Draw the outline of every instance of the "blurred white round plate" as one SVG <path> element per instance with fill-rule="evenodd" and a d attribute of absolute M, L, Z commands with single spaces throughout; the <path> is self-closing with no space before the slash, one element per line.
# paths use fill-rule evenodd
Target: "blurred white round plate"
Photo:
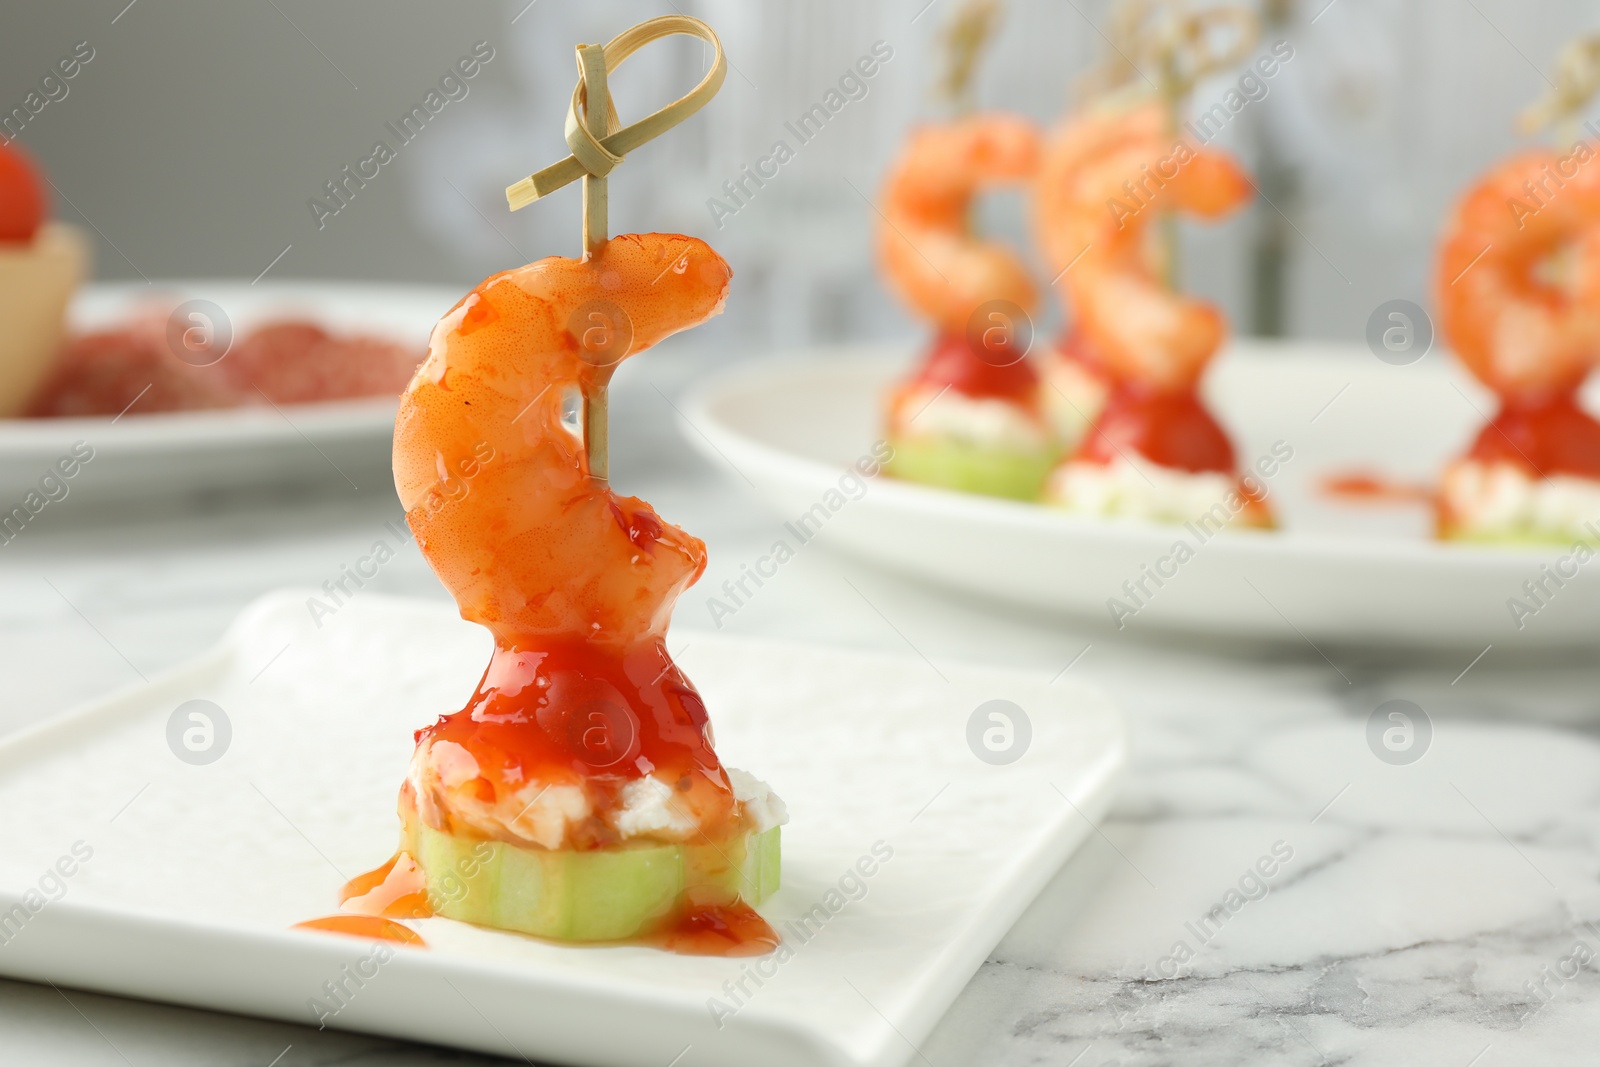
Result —
<path fill-rule="evenodd" d="M 1103 623 L 1112 630 L 1179 629 L 1240 637 L 1352 644 L 1511 646 L 1595 644 L 1600 633 L 1600 559 L 1557 588 L 1543 574 L 1570 550 L 1440 544 L 1430 538 L 1431 514 L 1422 503 L 1354 503 L 1331 498 L 1318 488 L 1326 476 L 1365 470 L 1405 482 L 1432 483 L 1446 460 L 1469 445 L 1494 403 L 1446 354 L 1435 351 L 1410 367 L 1383 364 L 1362 348 L 1329 344 L 1238 342 L 1218 360 L 1206 379 L 1207 399 L 1233 434 L 1242 465 L 1284 442 L 1294 454 L 1269 484 L 1280 531 L 1227 531 L 1202 542 L 1185 527 L 1076 517 L 1048 508 L 875 477 L 859 493 L 844 472 L 881 438 L 880 398 L 915 355 L 909 346 L 857 346 L 749 364 L 700 387 L 685 406 L 688 440 L 742 474 L 791 526 L 810 513 L 805 532 L 846 553 L 962 592 Z M 1144 575 L 1182 539 L 1194 554 L 1159 586 Z M 1544 580 L 1546 592 L 1531 600 L 1523 583 Z M 1111 598 L 1137 611 L 1112 613 Z M 1125 581 L 1145 586 L 1131 598 Z M 1536 611 L 1514 612 L 1513 598 Z"/>
<path fill-rule="evenodd" d="M 122 417 L 0 420 L 0 511 L 10 511 L 80 440 L 94 450 L 94 457 L 69 481 L 69 495 L 98 500 L 115 500 L 267 486 L 386 484 L 397 398 L 381 397 L 302 404 L 141 415 L 136 406 Z M 261 321 L 283 317 L 305 318 L 334 330 L 392 338 L 424 352 L 432 326 L 459 298 L 460 292 L 447 288 L 323 282 L 176 281 L 86 286 L 70 310 L 74 329 L 96 328 L 121 322 L 155 298 L 206 299 L 220 306 L 230 318 L 236 337 Z"/>

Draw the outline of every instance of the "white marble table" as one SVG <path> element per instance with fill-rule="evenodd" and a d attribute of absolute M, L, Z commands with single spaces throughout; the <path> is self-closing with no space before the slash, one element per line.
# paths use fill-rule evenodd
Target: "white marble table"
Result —
<path fill-rule="evenodd" d="M 1333 665 L 1291 634 L 1276 648 L 1218 648 L 1106 636 L 944 597 L 807 547 L 724 626 L 729 630 L 1020 666 L 1096 680 L 1128 710 L 1134 753 L 1124 792 L 1111 817 L 1002 942 L 913 1062 L 931 1065 L 1396 1064 L 1461 1067 L 1592 1062 L 1600 1024 L 1600 770 L 1600 664 L 1595 657 L 1510 664 L 1492 654 L 1462 674 L 1474 652 L 1428 658 L 1325 649 Z M 385 490 L 267 502 L 146 503 L 111 513 L 74 500 L 0 552 L 0 731 L 8 732 L 202 651 L 249 600 L 282 584 L 319 585 L 364 550 L 399 507 Z M 469 1054 L 0 980 L 0 1062 L 21 1064 L 246 1065 L 490 1063 Z M 708 539 L 713 569 L 677 610 L 679 630 L 710 627 L 704 596 L 765 549 L 777 527 L 736 476 L 709 468 L 680 443 L 652 377 L 669 393 L 690 367 L 686 357 L 667 352 L 626 373 L 616 396 L 617 487 L 648 497 L 665 516 Z M 1381 702 L 1413 700 L 1433 721 L 1431 750 L 1411 766 L 1381 762 L 1366 744 L 1366 719 Z M 369 586 L 387 593 L 444 596 L 412 548 Z"/>

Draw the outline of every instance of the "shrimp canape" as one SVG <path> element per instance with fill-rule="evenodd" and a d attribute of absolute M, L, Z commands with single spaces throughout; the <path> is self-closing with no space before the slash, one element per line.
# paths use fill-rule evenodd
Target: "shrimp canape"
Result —
<path fill-rule="evenodd" d="M 1511 542 L 1600 543 L 1600 424 L 1579 404 L 1579 389 L 1600 358 L 1600 170 L 1594 149 L 1580 140 L 1566 153 L 1551 149 L 1529 150 L 1497 164 L 1465 194 L 1446 224 L 1435 282 L 1442 331 L 1467 368 L 1496 395 L 1500 407 L 1468 451 L 1445 469 L 1436 504 L 1437 532 L 1444 539 Z M 1564 55 L 1564 65 L 1587 54 L 1578 48 Z"/>
<path fill-rule="evenodd" d="M 1254 477 L 1240 475 L 1232 442 L 1198 395 L 1200 376 L 1225 337 L 1226 321 L 1213 305 L 1171 290 L 1160 281 L 1146 230 L 1164 212 L 1182 211 L 1212 220 L 1241 206 L 1252 195 L 1249 181 L 1239 164 L 1225 154 L 1171 135 L 1162 102 L 1147 96 L 1124 94 L 1088 106 L 1049 148 L 1036 198 L 1041 232 L 1053 259 L 1067 258 L 1073 265 L 1061 277 L 1076 317 L 1076 332 L 1086 350 L 1095 353 L 1088 379 L 1105 381 L 1103 400 L 1077 450 L 1052 471 L 1045 485 L 1044 501 L 1083 514 L 1179 522 L 1215 519 L 1238 525 L 1269 526 L 1272 521 Z M 1131 198 L 1126 183 L 1140 192 Z"/>
<path fill-rule="evenodd" d="M 1254 43 L 1256 23 L 1248 11 L 1227 6 L 1191 12 L 1186 5 L 1137 2 L 1118 8 L 1116 63 L 1128 65 L 1127 53 L 1153 48 L 1152 67 L 1163 72 L 1161 92 L 1152 92 L 1125 70 L 1111 81 L 1119 87 L 1076 110 L 1045 140 L 1033 198 L 1036 234 L 1067 298 L 1074 327 L 1044 358 L 1047 404 L 1060 437 L 1076 445 L 1046 479 L 1042 500 L 1080 514 L 1223 525 L 1271 526 L 1260 479 L 1238 468 L 1232 442 L 1198 395 L 1200 377 L 1226 335 L 1226 323 L 1216 307 L 1176 291 L 1170 283 L 1175 255 L 1170 220 L 1180 211 L 1207 220 L 1224 217 L 1248 201 L 1253 187 L 1236 160 L 1178 133 L 1177 108 L 1189 89 L 1202 75 L 1230 65 Z M 1232 30 L 1234 53 L 1216 57 L 1209 52 L 1212 30 L 1225 26 Z"/>
<path fill-rule="evenodd" d="M 887 469 L 896 476 L 967 491 L 1032 500 L 1060 450 L 1039 404 L 1038 377 L 1025 352 L 1031 326 L 1019 319 L 1037 305 L 1034 287 L 1017 255 L 1001 243 L 973 238 L 967 221 L 973 195 L 987 185 L 1020 181 L 1032 172 L 1038 140 L 1030 121 L 994 112 L 921 128 L 912 134 L 885 184 L 876 251 L 893 290 L 935 326 L 937 337 L 912 373 L 892 389 L 888 406 L 889 440 L 895 451 Z"/>
<path fill-rule="evenodd" d="M 1038 375 L 1027 357 L 1038 294 L 1020 257 L 1003 243 L 974 236 L 971 220 L 973 198 L 989 188 L 1022 183 L 1031 177 L 1038 161 L 1038 131 L 1032 122 L 1016 115 L 986 111 L 916 128 L 891 166 L 883 186 L 874 242 L 877 258 L 892 290 L 937 332 L 934 341 L 910 374 L 891 389 L 887 404 L 888 438 L 894 452 L 886 470 L 899 477 L 960 490 L 1032 500 L 1061 449 L 1040 405 Z M 952 92 L 963 92 L 974 54 L 994 15 L 992 2 L 965 8 L 953 31 Z"/>
<path fill-rule="evenodd" d="M 394 441 L 395 483 L 420 549 L 467 619 L 491 630 L 495 645 L 490 665 L 465 708 L 420 731 L 400 803 L 403 830 L 400 856 L 351 891 L 346 910 L 377 911 L 420 904 L 447 917 L 555 939 L 589 941 L 642 938 L 683 952 L 742 954 L 773 949 L 777 938 L 752 908 L 777 887 L 783 805 L 763 783 L 718 761 L 704 701 L 668 653 L 664 639 L 673 602 L 705 569 L 704 543 L 660 518 L 645 501 L 613 493 L 607 482 L 604 387 L 619 361 L 721 312 L 732 274 L 727 262 L 697 237 L 654 233 L 603 237 L 592 176 L 585 178 L 586 256 L 552 257 L 486 279 L 437 324 L 426 359 L 401 399 Z M 673 32 L 697 35 L 717 48 L 714 66 L 673 122 L 705 102 L 721 83 L 726 64 L 713 32 L 695 19 L 671 15 L 635 27 L 607 45 L 579 48 L 586 96 L 574 97 L 608 150 L 673 108 L 618 133 L 603 74 L 642 44 Z M 507 191 L 516 208 L 572 178 L 571 158 Z"/>

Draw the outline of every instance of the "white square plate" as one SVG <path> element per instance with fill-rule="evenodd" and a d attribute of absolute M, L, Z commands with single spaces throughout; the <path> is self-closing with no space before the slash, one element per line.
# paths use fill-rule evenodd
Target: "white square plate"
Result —
<path fill-rule="evenodd" d="M 761 908 L 793 951 L 746 959 L 690 958 L 639 947 L 567 947 L 436 918 L 411 923 L 431 947 L 398 949 L 381 965 L 359 939 L 289 930 L 291 923 L 334 912 L 340 882 L 387 859 L 398 833 L 394 806 L 416 729 L 464 704 L 488 659 L 488 635 L 442 605 L 363 595 L 313 624 L 303 591 L 273 594 L 246 610 L 217 649 L 193 664 L 0 744 L 0 809 L 9 813 L 0 856 L 0 974 L 316 1025 L 325 982 L 344 983 L 343 1007 L 327 1025 L 534 1059 L 644 1067 L 715 1065 L 887 1065 L 905 1063 L 991 949 L 1107 808 L 1125 752 L 1120 716 L 1094 689 L 972 667 L 942 675 L 924 661 L 690 634 L 673 642 L 681 663 L 707 699 L 723 759 L 768 779 L 791 808 L 783 839 L 783 888 Z M 975 708 L 995 698 L 1015 702 L 1032 724 L 1022 758 L 1001 767 L 977 759 L 966 738 Z M 190 766 L 168 746 L 168 725 L 180 703 L 212 700 L 228 720 L 213 736 L 214 763 Z M 875 847 L 893 854 L 867 877 L 846 877 Z M 803 938 L 795 921 L 819 904 L 824 909 Z"/>

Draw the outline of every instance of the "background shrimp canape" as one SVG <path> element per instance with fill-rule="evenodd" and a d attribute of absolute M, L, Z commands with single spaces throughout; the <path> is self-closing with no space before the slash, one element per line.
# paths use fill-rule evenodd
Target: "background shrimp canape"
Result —
<path fill-rule="evenodd" d="M 937 330 L 935 341 L 907 378 L 896 385 L 888 398 L 889 441 L 895 451 L 887 469 L 896 476 L 962 490 L 1023 499 L 1033 499 L 1060 450 L 1039 402 L 1038 377 L 1026 354 L 1037 293 L 1017 254 L 1000 243 L 971 236 L 969 218 L 972 198 L 986 186 L 1019 182 L 1030 174 L 1037 158 L 1037 133 L 1028 119 L 988 112 L 949 123 L 923 126 L 912 134 L 885 183 L 876 252 L 892 288 Z"/>
<path fill-rule="evenodd" d="M 1061 449 L 1041 404 L 1038 375 L 1028 358 L 1038 294 L 1020 257 L 1004 243 L 975 236 L 971 218 L 974 197 L 989 189 L 1028 181 L 1038 164 L 1038 131 L 1030 120 L 1003 112 L 984 112 L 921 125 L 910 134 L 884 180 L 873 244 L 887 284 L 906 305 L 935 328 L 936 338 L 908 376 L 893 387 L 887 399 L 888 438 L 895 452 L 886 469 L 895 476 L 959 490 L 1032 500 Z M 944 37 L 950 54 L 943 91 L 962 107 L 970 105 L 970 80 L 976 58 L 993 29 L 999 7 L 991 0 L 977 0 L 958 10 Z"/>
<path fill-rule="evenodd" d="M 1447 539 L 1518 542 L 1600 541 L 1600 425 L 1579 403 L 1579 389 L 1600 359 L 1600 165 L 1574 165 L 1555 150 L 1533 150 L 1500 162 L 1465 194 L 1445 226 L 1435 283 L 1442 329 L 1466 367 L 1496 395 L 1500 407 L 1466 453 L 1444 471 L 1436 504 L 1438 534 Z M 1529 182 L 1539 182 L 1564 162 L 1559 172 L 1576 171 L 1536 210 L 1515 211 L 1516 204 L 1527 206 Z"/>
<path fill-rule="evenodd" d="M 1239 208 L 1252 195 L 1249 180 L 1237 162 L 1216 150 L 1198 147 L 1171 133 L 1163 102 L 1147 95 L 1125 93 L 1089 106 L 1070 122 L 1051 149 L 1059 163 L 1045 173 L 1037 194 L 1041 236 L 1050 243 L 1052 257 L 1073 262 L 1062 278 L 1084 343 L 1104 365 L 1105 399 L 1077 449 L 1050 473 L 1044 488 L 1044 501 L 1081 514 L 1172 522 L 1205 521 L 1254 526 L 1272 525 L 1257 481 L 1241 477 L 1232 443 L 1197 393 L 1201 375 L 1226 335 L 1222 314 L 1208 302 L 1185 296 L 1163 284 L 1146 229 L 1164 213 L 1181 211 L 1212 220 Z"/>

